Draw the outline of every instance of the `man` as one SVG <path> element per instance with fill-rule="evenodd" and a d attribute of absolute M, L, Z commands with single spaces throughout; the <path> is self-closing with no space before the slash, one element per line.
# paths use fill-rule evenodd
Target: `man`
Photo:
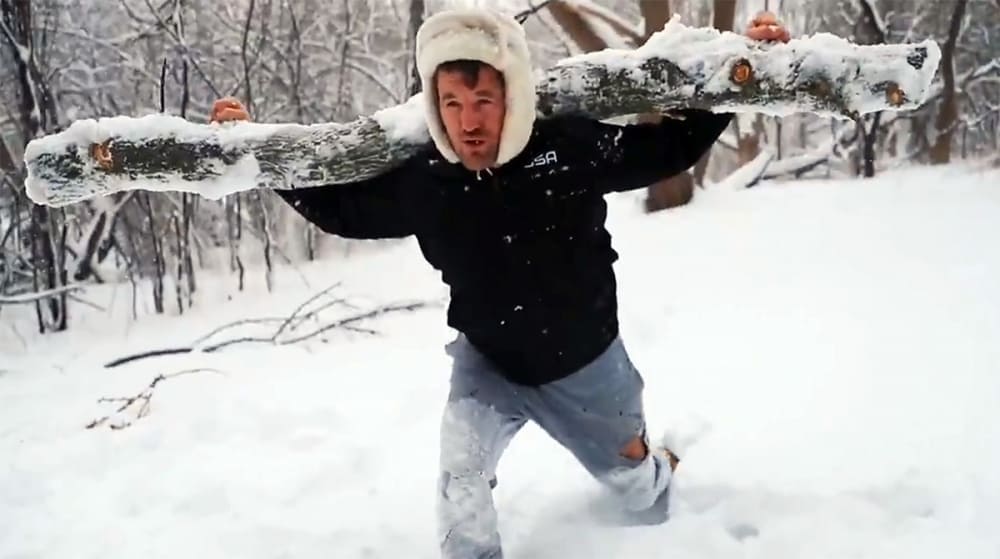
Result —
<path fill-rule="evenodd" d="M 438 503 L 442 554 L 447 558 L 498 558 L 502 555 L 491 491 L 498 459 L 516 432 L 530 419 L 567 448 L 595 478 L 621 498 L 623 507 L 647 522 L 665 520 L 668 484 L 679 460 L 667 448 L 650 449 L 642 405 L 643 379 L 631 363 L 619 334 L 614 267 L 617 256 L 605 227 L 607 193 L 640 188 L 688 169 L 707 151 L 730 122 L 731 116 L 689 109 L 660 123 L 620 127 L 577 116 L 536 120 L 535 89 L 524 30 L 515 20 L 484 9 L 447 11 L 429 18 L 418 32 L 416 50 L 432 144 L 394 170 L 358 183 L 278 192 L 297 211 L 326 232 L 350 238 L 369 239 L 415 236 L 424 256 L 452 289 L 447 322 L 461 334 L 447 349 L 454 360 L 450 391 L 441 426 L 441 474 Z M 747 35 L 756 40 L 787 40 L 787 33 L 769 13 L 759 15 Z M 249 118 L 239 101 L 224 99 L 217 102 L 212 120 L 223 121 Z"/>

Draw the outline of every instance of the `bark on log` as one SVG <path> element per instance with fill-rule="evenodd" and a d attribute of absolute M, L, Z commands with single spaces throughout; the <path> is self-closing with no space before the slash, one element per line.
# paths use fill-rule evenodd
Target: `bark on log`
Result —
<path fill-rule="evenodd" d="M 540 118 L 576 113 L 597 119 L 694 107 L 721 112 L 756 112 L 777 115 L 804 111 L 849 118 L 880 110 L 910 110 L 921 106 L 940 60 L 940 48 L 931 40 L 916 44 L 860 46 L 826 33 L 776 45 L 756 42 L 734 33 L 683 26 L 675 18 L 638 50 L 605 50 L 566 59 L 544 73 L 537 86 Z M 412 155 L 428 141 L 421 101 L 416 95 L 406 103 L 348 122 L 310 125 L 243 123 L 222 126 L 194 123 L 162 114 L 138 118 L 122 117 L 77 121 L 64 132 L 33 141 L 25 152 L 28 194 L 35 202 L 58 207 L 95 196 L 131 189 L 186 191 L 213 198 L 258 187 L 284 189 L 354 182 L 385 172 Z"/>

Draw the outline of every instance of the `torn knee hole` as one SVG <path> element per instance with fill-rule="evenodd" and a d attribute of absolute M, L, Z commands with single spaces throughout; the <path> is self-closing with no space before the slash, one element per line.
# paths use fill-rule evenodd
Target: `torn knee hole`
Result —
<path fill-rule="evenodd" d="M 636 461 L 644 460 L 648 454 L 648 448 L 643 438 L 638 436 L 628 442 L 620 451 L 620 455 L 625 458 Z"/>

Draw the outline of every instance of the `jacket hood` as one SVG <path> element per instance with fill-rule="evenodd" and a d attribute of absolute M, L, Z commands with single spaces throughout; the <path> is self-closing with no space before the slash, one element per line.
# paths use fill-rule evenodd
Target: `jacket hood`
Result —
<path fill-rule="evenodd" d="M 422 84 L 426 119 L 431 138 L 444 158 L 452 163 L 459 163 L 459 157 L 451 145 L 439 116 L 434 74 L 440 64 L 456 60 L 476 60 L 493 66 L 504 76 L 506 112 L 500 139 L 497 161 L 498 166 L 507 163 L 524 149 L 530 138 L 536 116 L 536 82 L 531 68 L 530 55 L 523 27 L 512 17 L 487 9 L 468 8 L 445 11 L 429 17 L 419 29 L 416 39 L 416 63 Z"/>

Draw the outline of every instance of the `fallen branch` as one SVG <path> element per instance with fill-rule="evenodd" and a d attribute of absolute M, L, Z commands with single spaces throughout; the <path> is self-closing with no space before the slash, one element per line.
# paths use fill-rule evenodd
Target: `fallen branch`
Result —
<path fill-rule="evenodd" d="M 76 302 L 90 307 L 98 311 L 105 312 L 108 310 L 106 308 L 98 304 L 78 296 L 70 294 L 68 296 L 70 300 L 76 301 Z"/>
<path fill-rule="evenodd" d="M 774 151 L 765 149 L 755 158 L 729 175 L 721 184 L 738 188 L 750 188 L 756 186 L 762 181 L 788 176 L 800 178 L 806 173 L 822 165 L 827 164 L 834 155 L 832 151 L 808 153 L 776 161 Z"/>
<path fill-rule="evenodd" d="M 779 160 L 771 161 L 760 176 L 759 180 L 767 180 L 777 178 L 784 176 L 791 176 L 796 179 L 800 178 L 806 173 L 820 166 L 828 163 L 833 155 L 832 147 L 829 151 L 807 153 Z"/>
<path fill-rule="evenodd" d="M 113 368 L 132 362 L 154 357 L 192 353 L 196 352 L 212 353 L 234 345 L 248 343 L 263 343 L 278 346 L 300 343 L 334 329 L 341 328 L 356 332 L 375 335 L 377 331 L 360 327 L 356 323 L 375 318 L 392 313 L 413 311 L 430 306 L 431 302 L 421 301 L 390 304 L 348 316 L 323 322 L 304 333 L 298 332 L 307 321 L 319 321 L 320 313 L 336 305 L 350 306 L 344 299 L 334 299 L 309 308 L 340 284 L 336 284 L 317 293 L 301 304 L 286 318 L 270 318 L 244 319 L 220 326 L 209 333 L 198 338 L 188 346 L 152 350 L 121 357 L 107 363 L 105 368 Z M 261 325 L 278 323 L 278 327 L 266 335 L 253 335 L 236 337 L 209 343 L 208 341 L 223 332 L 238 327 L 250 325 Z"/>
<path fill-rule="evenodd" d="M 762 181 L 787 176 L 798 178 L 837 157 L 839 149 L 847 139 L 848 133 L 854 128 L 844 127 L 834 138 L 821 146 L 810 151 L 782 159 L 775 159 L 776 154 L 768 149 L 762 150 L 758 156 L 733 172 L 719 183 L 736 188 L 750 188 L 757 185 Z"/>
<path fill-rule="evenodd" d="M 775 156 L 774 152 L 768 149 L 764 149 L 752 160 L 748 162 L 733 172 L 715 186 L 723 186 L 727 188 L 749 188 L 757 184 L 766 170 L 768 166 L 773 160 Z"/>
<path fill-rule="evenodd" d="M 605 50 L 565 59 L 547 71 L 537 86 L 539 114 L 544 117 L 579 113 L 596 119 L 690 108 L 727 112 L 757 112 L 776 115 L 799 111 L 850 118 L 873 111 L 912 110 L 923 103 L 940 58 L 939 46 L 930 40 L 915 44 L 859 46 L 833 35 L 819 34 L 781 44 L 760 43 L 734 33 L 684 26 L 675 18 L 638 50 Z M 28 195 L 37 203 L 59 206 L 118 191 L 138 189 L 194 192 L 212 199 L 257 187 L 287 189 L 346 183 L 382 174 L 418 152 L 429 141 L 419 94 L 405 103 L 350 122 L 309 125 L 242 123 L 221 126 L 193 123 L 166 114 L 76 121 L 64 132 L 31 141 L 25 153 Z"/>
<path fill-rule="evenodd" d="M 181 347 L 179 348 L 171 348 L 152 350 L 116 359 L 106 364 L 105 368 L 112 368 L 134 361 L 155 357 L 170 355 L 185 354 L 193 351 L 193 347 Z"/>
<path fill-rule="evenodd" d="M 79 284 L 71 284 L 37 292 L 14 295 L 0 295 L 0 306 L 11 304 L 29 304 L 41 300 L 62 295 L 62 294 L 83 289 L 84 286 Z"/>
<path fill-rule="evenodd" d="M 128 397 L 103 397 L 98 399 L 98 403 L 115 402 L 122 402 L 122 405 L 111 414 L 93 420 L 84 427 L 88 430 L 106 424 L 111 430 L 119 430 L 129 427 L 136 421 L 148 415 L 153 392 L 157 384 L 170 378 L 175 378 L 179 376 L 201 372 L 212 372 L 223 374 L 220 370 L 204 368 L 198 368 L 180 371 L 174 373 L 157 375 L 148 386 L 134 396 Z M 133 420 L 125 420 L 115 423 L 109 423 L 112 416 L 122 414 L 137 403 L 139 404 Z"/>

